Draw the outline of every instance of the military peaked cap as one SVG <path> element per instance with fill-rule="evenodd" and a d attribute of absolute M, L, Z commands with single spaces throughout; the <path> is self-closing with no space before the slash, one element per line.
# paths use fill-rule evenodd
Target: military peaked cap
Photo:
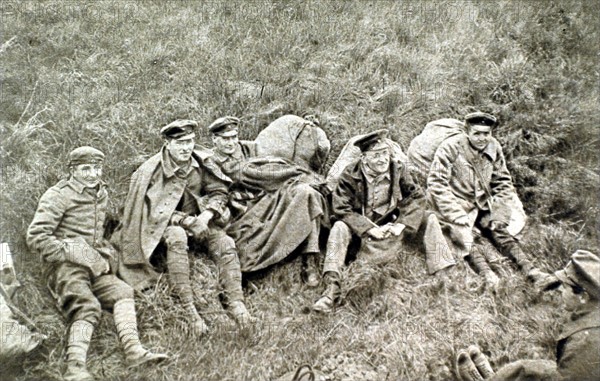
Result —
<path fill-rule="evenodd" d="M 564 269 L 555 272 L 555 276 L 563 283 L 572 286 L 578 286 L 582 288 L 595 299 L 600 299 L 600 260 L 597 255 L 585 250 L 577 250 L 572 256 L 570 261 Z"/>
<path fill-rule="evenodd" d="M 388 134 L 388 130 L 384 129 L 379 129 L 381 130 L 374 131 L 365 135 L 354 142 L 354 145 L 358 147 L 362 151 L 360 152 L 365 152 L 375 150 L 379 150 L 384 149 L 389 147 L 385 139 L 386 139 Z"/>
<path fill-rule="evenodd" d="M 237 135 L 238 130 L 238 126 L 240 122 L 239 118 L 231 116 L 226 116 L 217 119 L 212 123 L 208 126 L 208 130 L 214 135 L 228 137 Z"/>
<path fill-rule="evenodd" d="M 179 119 L 161 128 L 160 132 L 163 137 L 170 139 L 181 140 L 194 138 L 195 134 L 194 130 L 198 125 L 196 121 L 190 120 Z"/>
<path fill-rule="evenodd" d="M 104 153 L 97 149 L 89 146 L 83 146 L 75 149 L 70 152 L 68 158 L 68 165 L 73 166 L 83 164 L 103 164 L 105 156 Z"/>
<path fill-rule="evenodd" d="M 492 115 L 487 113 L 481 112 L 476 112 L 465 115 L 465 123 L 468 125 L 474 125 L 494 127 L 497 125 L 497 119 Z"/>

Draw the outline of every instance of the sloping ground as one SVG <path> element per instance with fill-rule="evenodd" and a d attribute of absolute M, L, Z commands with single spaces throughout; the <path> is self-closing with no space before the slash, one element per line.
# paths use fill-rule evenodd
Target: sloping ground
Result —
<path fill-rule="evenodd" d="M 16 302 L 50 338 L 36 355 L 13 361 L 22 368 L 18 380 L 60 379 L 65 334 L 63 323 L 41 283 L 41 262 L 22 242 L 40 194 L 65 174 L 64 157 L 75 145 L 94 145 L 107 153 L 105 177 L 112 190 L 111 212 L 117 219 L 132 170 L 161 146 L 157 129 L 179 116 L 197 120 L 204 126 L 225 113 L 243 117 L 242 138 L 251 138 L 281 114 L 316 112 L 332 141 L 331 164 L 349 137 L 386 126 L 404 148 L 428 121 L 443 117 L 459 117 L 476 108 L 495 113 L 501 120 L 498 136 L 511 163 L 515 183 L 532 221 L 523 241 L 526 250 L 536 256 L 541 267 L 556 270 L 577 247 L 597 251 L 598 189 L 598 43 L 600 22 L 595 2 L 467 1 L 463 2 L 331 1 L 229 2 L 119 1 L 5 1 L 0 4 L 2 14 L 0 60 L 2 75 L 0 126 L 2 178 L 0 185 L 0 239 L 10 242 L 24 286 Z M 259 319 L 256 327 L 240 333 L 220 310 L 211 261 L 196 261 L 197 296 L 207 299 L 206 314 L 213 331 L 205 338 L 193 339 L 185 334 L 181 308 L 170 297 L 164 279 L 153 293 L 138 297 L 138 316 L 144 343 L 168 352 L 173 358 L 163 365 L 130 371 L 125 369 L 110 315 L 106 313 L 95 335 L 88 363 L 99 379 L 158 380 L 270 380 L 306 362 L 342 380 L 453 379 L 451 360 L 459 349 L 476 342 L 497 366 L 519 358 L 553 358 L 552 335 L 558 331 L 559 308 L 554 295 L 538 297 L 512 268 L 495 295 L 484 289 L 481 281 L 466 269 L 457 273 L 448 289 L 441 287 L 426 275 L 423 258 L 413 247 L 385 269 L 358 266 L 346 276 L 347 302 L 330 317 L 308 312 L 319 291 L 304 289 L 299 283 L 299 263 L 293 262 L 247 280 L 248 306 Z"/>

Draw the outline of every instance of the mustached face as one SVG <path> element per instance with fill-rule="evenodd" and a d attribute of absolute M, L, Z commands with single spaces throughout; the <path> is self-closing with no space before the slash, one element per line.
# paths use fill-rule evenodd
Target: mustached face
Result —
<path fill-rule="evenodd" d="M 390 154 L 389 149 L 383 149 L 379 150 L 373 151 L 368 151 L 363 153 L 363 163 L 369 168 L 375 172 L 380 174 L 388 171 L 390 164 Z"/>
<path fill-rule="evenodd" d="M 71 173 L 73 178 L 77 181 L 81 183 L 86 187 L 96 187 L 100 182 L 102 178 L 103 166 L 102 164 L 81 164 L 71 167 Z"/>
<path fill-rule="evenodd" d="M 488 144 L 492 138 L 491 127 L 487 126 L 471 125 L 468 130 L 468 138 L 470 143 L 475 149 L 479 150 L 483 150 Z"/>
<path fill-rule="evenodd" d="M 212 139 L 216 151 L 221 153 L 225 155 L 231 155 L 235 152 L 236 146 L 238 143 L 238 138 L 237 134 L 233 136 L 222 136 L 214 135 Z"/>
<path fill-rule="evenodd" d="M 175 162 L 180 163 L 184 163 L 190 160 L 193 150 L 195 143 L 194 137 L 189 139 L 177 140 L 171 139 L 166 141 L 166 147 L 170 155 Z"/>

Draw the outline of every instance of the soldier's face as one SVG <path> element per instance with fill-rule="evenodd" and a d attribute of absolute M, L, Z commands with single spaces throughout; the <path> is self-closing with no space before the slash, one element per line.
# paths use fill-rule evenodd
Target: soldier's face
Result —
<path fill-rule="evenodd" d="M 166 147 L 170 155 L 175 162 L 180 163 L 184 163 L 190 160 L 193 150 L 195 143 L 195 139 L 193 138 L 180 140 L 170 139 L 166 141 Z"/>
<path fill-rule="evenodd" d="M 216 151 L 226 155 L 231 155 L 235 152 L 236 146 L 238 142 L 238 138 L 237 134 L 233 136 L 221 136 L 213 135 L 213 143 Z"/>
<path fill-rule="evenodd" d="M 383 173 L 388 171 L 390 163 L 390 154 L 389 149 L 380 149 L 382 150 L 368 151 L 363 153 L 363 160 L 364 164 L 372 170 L 377 173 Z"/>
<path fill-rule="evenodd" d="M 487 126 L 471 125 L 468 130 L 468 138 L 472 146 L 478 150 L 482 150 L 485 148 L 492 138 L 491 127 Z"/>
<path fill-rule="evenodd" d="M 561 284 L 560 288 L 562 297 L 563 307 L 568 311 L 574 311 L 581 303 L 581 297 L 577 294 L 576 294 L 571 286 L 563 284 Z"/>
<path fill-rule="evenodd" d="M 86 187 L 96 187 L 102 179 L 103 164 L 81 164 L 71 167 L 72 177 L 77 181 L 81 183 Z"/>

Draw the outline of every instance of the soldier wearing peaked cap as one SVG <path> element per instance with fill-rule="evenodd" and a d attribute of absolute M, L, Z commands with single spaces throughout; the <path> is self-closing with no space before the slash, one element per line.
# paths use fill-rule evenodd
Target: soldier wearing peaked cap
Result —
<path fill-rule="evenodd" d="M 217 119 L 212 123 L 208 127 L 209 132 L 216 136 L 221 136 L 228 137 L 237 136 L 238 130 L 238 126 L 240 122 L 239 118 L 231 116 L 226 116 Z"/>
<path fill-rule="evenodd" d="M 474 241 L 473 228 L 476 226 L 491 234 L 493 243 L 498 247 L 502 254 L 514 260 L 524 274 L 535 282 L 539 282 L 547 275 L 534 266 L 530 257 L 524 253 L 518 242 L 507 230 L 510 214 L 509 202 L 514 191 L 511 176 L 506 166 L 506 162 L 501 146 L 492 135 L 493 128 L 497 126 L 497 120 L 493 115 L 481 112 L 465 115 L 465 124 L 467 128 L 467 134 L 460 134 L 446 139 L 437 149 L 428 175 L 427 186 L 432 203 L 442 225 L 448 228 L 453 242 L 459 246 L 459 257 L 472 256 L 473 263 L 480 273 L 485 276 L 488 283 L 496 284 L 498 279 L 482 256 L 471 253 Z"/>
<path fill-rule="evenodd" d="M 600 309 L 600 258 L 593 253 L 583 250 L 577 250 L 571 257 L 570 261 L 565 267 L 544 280 L 542 287 L 546 290 L 560 288 L 562 295 L 563 308 L 570 314 L 564 323 L 556 344 L 556 361 L 546 360 L 521 360 L 505 365 L 494 374 L 488 364 L 486 372 L 481 366 L 481 355 L 472 361 L 462 354 L 462 364 L 459 364 L 459 371 L 464 381 L 472 381 L 484 379 L 492 381 L 517 380 L 532 380 L 536 381 L 549 380 L 577 380 L 588 381 L 600 379 Z M 483 357 L 484 362 L 488 361 Z"/>
<path fill-rule="evenodd" d="M 119 272 L 123 279 L 137 289 L 148 288 L 158 277 L 152 264 L 166 255 L 169 282 L 186 310 L 191 328 L 196 334 L 203 334 L 209 329 L 195 307 L 190 276 L 190 264 L 188 254 L 188 243 L 203 246 L 218 264 L 220 285 L 224 290 L 226 306 L 238 323 L 243 326 L 253 320 L 244 304 L 239 260 L 235 243 L 222 229 L 229 218 L 229 211 L 226 204 L 228 187 L 232 180 L 222 173 L 212 158 L 213 154 L 208 149 L 195 145 L 195 130 L 197 122 L 189 120 L 177 120 L 160 129 L 164 142 L 161 151 L 143 163 L 133 175 L 121 225 L 114 234 L 114 239 L 122 250 Z"/>
<path fill-rule="evenodd" d="M 102 309 L 112 310 L 119 338 L 124 348 L 127 362 L 131 365 L 166 359 L 167 355 L 151 353 L 142 346 L 139 339 L 132 288 L 116 276 L 116 251 L 104 237 L 104 224 L 108 206 L 108 190 L 101 178 L 105 156 L 100 150 L 86 146 L 74 149 L 68 156 L 69 179 L 61 181 L 46 191 L 40 199 L 38 208 L 27 232 L 27 242 L 31 249 L 39 252 L 47 266 L 45 273 L 48 287 L 56 300 L 59 308 L 68 319 L 67 367 L 64 380 L 93 380 L 86 366 L 87 353 L 93 332 L 99 321 Z"/>
<path fill-rule="evenodd" d="M 361 158 L 347 166 L 343 171 L 332 198 L 332 206 L 335 222 L 330 233 L 323 270 L 323 278 L 327 288 L 313 307 L 316 311 L 330 312 L 340 296 L 341 270 L 345 261 L 349 246 L 353 239 L 362 243 L 360 255 L 370 256 L 368 251 L 396 253 L 401 246 L 404 232 L 413 235 L 423 228 L 426 256 L 435 256 L 440 243 L 444 238 L 436 216 L 426 212 L 426 202 L 423 191 L 414 181 L 408 169 L 402 164 L 391 159 L 390 148 L 386 140 L 388 130 L 378 130 L 364 136 L 354 143 L 362 151 Z"/>
<path fill-rule="evenodd" d="M 256 158 L 256 151 L 254 142 L 238 140 L 239 118 L 226 116 L 216 120 L 207 127 L 212 134 L 216 161 L 225 173 L 234 180 L 229 197 L 229 204 L 235 217 L 227 229 L 228 234 L 233 237 L 240 249 L 240 259 L 242 271 L 247 272 L 260 270 L 279 262 L 299 248 L 302 252 L 305 264 L 302 277 L 309 286 L 317 287 L 319 280 L 316 270 L 319 251 L 319 238 L 321 219 L 326 213 L 326 201 L 319 191 L 303 180 L 306 171 L 299 170 L 298 166 L 282 159 L 266 160 L 262 158 Z"/>

